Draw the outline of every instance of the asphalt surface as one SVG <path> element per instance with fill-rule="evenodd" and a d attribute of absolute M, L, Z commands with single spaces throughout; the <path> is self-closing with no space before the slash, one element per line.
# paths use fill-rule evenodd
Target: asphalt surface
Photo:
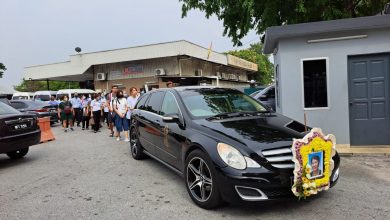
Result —
<path fill-rule="evenodd" d="M 107 130 L 96 134 L 89 131 L 83 131 L 79 128 L 73 132 L 64 133 L 59 126 L 53 128 L 56 140 L 31 147 L 27 157 L 16 161 L 8 159 L 6 155 L 0 155 L 0 219 L 190 219 L 328 219 L 390 219 L 390 156 L 364 156 L 342 157 L 340 179 L 335 187 L 310 199 L 303 201 L 292 200 L 251 204 L 231 205 L 212 211 L 200 209 L 192 202 L 185 189 L 184 181 L 176 174 L 152 159 L 138 161 L 132 160 L 127 142 L 118 142 L 113 138 L 109 138 Z"/>

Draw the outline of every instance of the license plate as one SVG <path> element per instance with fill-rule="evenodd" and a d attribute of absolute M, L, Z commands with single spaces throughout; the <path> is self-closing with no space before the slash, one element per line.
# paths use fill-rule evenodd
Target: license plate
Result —
<path fill-rule="evenodd" d="M 28 125 L 26 124 L 19 124 L 15 125 L 12 125 L 13 129 L 16 130 L 24 129 L 28 127 Z"/>

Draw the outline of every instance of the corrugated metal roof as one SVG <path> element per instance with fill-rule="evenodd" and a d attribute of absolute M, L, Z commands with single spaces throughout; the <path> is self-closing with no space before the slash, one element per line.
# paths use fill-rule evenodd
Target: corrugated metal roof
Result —
<path fill-rule="evenodd" d="M 24 78 L 34 80 L 52 78 L 56 78 L 66 76 L 76 77 L 78 75 L 84 74 L 90 66 L 94 65 L 140 60 L 186 55 L 192 57 L 223 65 L 228 65 L 227 56 L 224 54 L 212 51 L 208 58 L 208 49 L 182 39 L 181 41 L 177 41 L 139 46 L 133 47 L 109 50 L 95 52 L 75 54 L 70 56 L 70 61 L 58 63 L 34 66 L 25 67 L 25 71 Z"/>
<path fill-rule="evenodd" d="M 268 54 L 272 53 L 277 46 L 279 40 L 288 38 L 299 37 L 328 33 L 333 33 L 364 30 L 387 28 L 390 28 L 390 15 L 386 15 L 371 16 L 354 18 L 344 19 L 325 21 L 305 23 L 295 24 L 291 25 L 275 26 L 267 28 L 265 35 L 265 40 L 263 50 L 264 54 Z"/>

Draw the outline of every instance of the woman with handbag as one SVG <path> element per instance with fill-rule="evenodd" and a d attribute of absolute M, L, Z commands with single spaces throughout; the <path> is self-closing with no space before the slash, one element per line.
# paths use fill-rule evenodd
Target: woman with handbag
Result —
<path fill-rule="evenodd" d="M 117 137 L 117 141 L 121 141 L 120 132 L 124 131 L 125 136 L 125 140 L 123 141 L 129 142 L 129 133 L 128 135 L 129 128 L 128 121 L 126 117 L 127 112 L 128 110 L 128 106 L 126 98 L 124 98 L 124 95 L 122 90 L 118 90 L 115 100 L 113 101 L 113 105 L 112 107 L 114 112 L 116 113 L 115 118 L 115 125 L 117 133 L 116 136 Z"/>
<path fill-rule="evenodd" d="M 99 94 L 95 94 L 95 96 L 93 100 L 92 100 L 90 105 L 92 110 L 92 114 L 94 123 L 93 127 L 94 131 L 94 133 L 97 133 L 99 131 L 100 125 L 100 120 L 102 112 L 101 113 L 102 107 L 102 106 L 99 99 L 100 97 L 100 95 Z"/>
<path fill-rule="evenodd" d="M 89 129 L 90 115 L 90 106 L 89 108 L 90 103 L 86 97 L 87 96 L 83 96 L 82 99 L 82 130 L 87 130 Z"/>
<path fill-rule="evenodd" d="M 72 130 L 73 132 L 73 124 L 74 110 L 70 101 L 69 100 L 67 95 L 66 94 L 63 98 L 63 101 L 59 104 L 58 111 L 58 117 L 61 119 L 63 127 L 65 132 L 68 130 L 67 125 L 69 125 L 71 131 Z"/>

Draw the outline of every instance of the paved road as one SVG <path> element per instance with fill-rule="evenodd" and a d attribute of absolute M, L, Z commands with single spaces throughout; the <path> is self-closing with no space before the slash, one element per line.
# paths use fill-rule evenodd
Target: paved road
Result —
<path fill-rule="evenodd" d="M 342 157 L 341 179 L 336 187 L 309 200 L 303 201 L 290 200 L 270 203 L 248 204 L 237 206 L 229 206 L 212 211 L 203 210 L 194 205 L 187 194 L 183 180 L 173 172 L 151 159 L 140 162 L 131 158 L 127 143 L 108 138 L 106 131 L 97 134 L 79 130 L 64 134 L 58 126 L 53 129 L 57 140 L 32 147 L 26 158 L 16 161 L 9 160 L 5 155 L 0 155 L 0 219 L 164 219 L 310 219 L 390 219 L 390 157 L 385 156 L 365 157 Z"/>

